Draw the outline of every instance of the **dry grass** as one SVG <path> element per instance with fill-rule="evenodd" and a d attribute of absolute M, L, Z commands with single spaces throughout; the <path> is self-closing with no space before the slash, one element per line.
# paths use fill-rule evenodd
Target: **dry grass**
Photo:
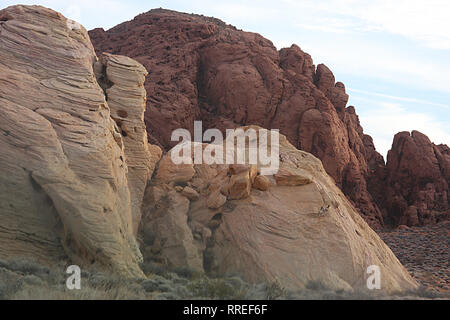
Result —
<path fill-rule="evenodd" d="M 289 291 L 282 287 L 277 280 L 269 284 L 249 284 L 237 276 L 216 277 L 212 278 L 188 268 L 178 268 L 170 270 L 150 264 L 142 266 L 148 279 L 122 279 L 99 273 L 82 272 L 81 290 L 69 290 L 66 286 L 66 280 L 68 276 L 64 265 L 55 266 L 52 270 L 29 259 L 13 259 L 8 261 L 0 260 L 0 299 L 19 300 L 142 300 L 165 299 L 176 300 L 223 299 L 227 300 L 244 299 L 250 300 L 293 299 L 386 299 L 440 299 L 449 297 L 421 288 L 417 291 L 387 296 L 380 294 L 370 295 L 366 292 L 333 291 L 319 282 L 309 282 L 304 290 Z"/>

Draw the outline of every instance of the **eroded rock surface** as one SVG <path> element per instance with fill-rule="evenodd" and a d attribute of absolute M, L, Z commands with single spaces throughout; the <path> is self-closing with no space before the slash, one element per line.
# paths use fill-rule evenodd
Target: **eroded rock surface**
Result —
<path fill-rule="evenodd" d="M 144 111 L 145 93 L 141 87 L 146 71 L 135 62 L 122 57 L 104 56 L 108 79 L 114 85 L 107 89 L 112 108 L 108 104 L 94 74 L 93 66 L 97 59 L 86 30 L 80 25 L 51 10 L 38 6 L 24 6 L 19 5 L 0 10 L 0 208 L 0 257 L 7 258 L 15 256 L 34 257 L 43 262 L 52 263 L 67 256 L 76 264 L 101 268 L 127 276 L 143 276 L 138 264 L 142 258 L 133 234 L 133 222 L 132 209 L 136 203 L 136 194 L 143 191 L 145 184 L 137 186 L 142 178 L 136 176 L 138 168 L 148 166 L 143 158 L 148 156 L 143 125 L 138 123 Z M 137 128 L 136 141 L 124 138 L 115 121 L 123 118 L 122 110 L 128 113 L 129 129 Z"/>
<path fill-rule="evenodd" d="M 153 172 L 152 167 L 152 162 L 147 139 L 147 134 L 144 119 L 144 114 L 146 106 L 146 91 L 143 85 L 147 74 L 146 69 L 140 64 L 134 60 L 124 56 L 118 56 L 104 53 L 94 65 L 94 70 L 99 83 L 104 89 L 111 115 L 118 127 L 122 136 L 128 170 L 128 181 L 131 199 L 133 230 L 136 235 L 141 218 L 141 206 L 145 188 L 148 180 Z"/>
<path fill-rule="evenodd" d="M 450 181 L 450 149 L 445 145 L 436 145 L 431 142 L 428 137 L 417 131 L 410 132 L 400 132 L 394 138 L 392 149 L 388 152 L 386 186 L 384 203 L 389 213 L 388 217 L 394 225 L 406 225 L 411 226 L 432 224 L 450 219 L 449 185 Z"/>
<path fill-rule="evenodd" d="M 382 277 L 382 288 L 388 292 L 411 289 L 417 285 L 390 250 L 360 216 L 324 169 L 319 159 L 292 146 L 284 136 L 280 136 L 280 171 L 274 175 L 261 176 L 261 165 L 255 165 L 199 164 L 173 164 L 172 155 L 173 149 L 162 158 L 155 176 L 146 191 L 141 229 L 143 254 L 146 260 L 174 267 L 187 266 L 217 274 L 242 274 L 251 282 L 264 282 L 279 281 L 282 286 L 289 288 L 302 288 L 310 281 L 320 281 L 329 287 L 336 289 L 366 288 L 366 268 L 371 265 L 380 266 Z M 199 197 L 192 198 L 189 193 L 183 192 L 187 188 L 194 190 Z M 261 134 L 267 131 L 252 126 Z M 264 180 L 264 188 L 260 187 L 259 179 Z M 192 150 L 200 144 L 192 143 Z M 208 147 L 202 144 L 203 151 Z"/>

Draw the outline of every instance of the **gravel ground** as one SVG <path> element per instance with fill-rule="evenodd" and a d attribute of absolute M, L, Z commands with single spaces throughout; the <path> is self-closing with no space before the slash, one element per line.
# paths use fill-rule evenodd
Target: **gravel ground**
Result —
<path fill-rule="evenodd" d="M 407 227 L 403 226 L 394 230 L 380 232 L 379 235 L 391 249 L 400 261 L 420 284 L 430 289 L 434 289 L 441 292 L 450 293 L 450 287 L 450 220 L 439 224 L 422 227 Z"/>

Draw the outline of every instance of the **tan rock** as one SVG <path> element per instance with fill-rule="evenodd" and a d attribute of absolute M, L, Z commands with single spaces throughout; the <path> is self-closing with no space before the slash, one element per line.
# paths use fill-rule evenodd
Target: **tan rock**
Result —
<path fill-rule="evenodd" d="M 188 266 L 198 270 L 202 270 L 202 261 L 194 244 L 194 239 L 193 234 L 188 225 L 189 200 L 185 197 L 173 190 L 164 190 L 158 187 L 149 187 L 146 192 L 146 204 L 143 210 L 153 212 L 153 215 L 148 215 L 143 219 L 141 228 L 144 235 L 144 246 L 149 248 L 150 253 L 144 250 L 144 255 L 147 259 L 151 259 L 164 262 L 169 265 L 176 266 Z"/>
<path fill-rule="evenodd" d="M 253 186 L 256 189 L 263 191 L 267 191 L 270 187 L 270 181 L 267 177 L 262 175 L 258 175 L 255 179 Z"/>
<path fill-rule="evenodd" d="M 148 144 L 148 148 L 150 152 L 150 176 L 152 176 L 158 163 L 162 156 L 162 150 L 159 146 L 151 144 Z"/>
<path fill-rule="evenodd" d="M 231 176 L 229 183 L 227 187 L 227 191 L 228 199 L 234 200 L 246 198 L 250 195 L 252 185 L 250 177 L 250 172 L 247 170 Z"/>
<path fill-rule="evenodd" d="M 280 136 L 281 180 L 284 185 L 274 185 L 266 192 L 252 192 L 250 197 L 228 201 L 220 192 L 220 181 L 225 184 L 235 176 L 249 174 L 246 170 L 230 177 L 221 169 L 203 164 L 193 165 L 195 173 L 191 178 L 199 186 L 204 186 L 199 199 L 182 210 L 189 218 L 189 230 L 183 227 L 186 239 L 191 237 L 193 233 L 198 234 L 192 243 L 184 243 L 185 251 L 194 244 L 206 271 L 218 274 L 237 273 L 243 275 L 250 282 L 271 282 L 277 280 L 284 287 L 294 289 L 302 288 L 310 281 L 319 281 L 333 289 L 352 289 L 366 290 L 367 268 L 371 265 L 379 265 L 382 276 L 382 290 L 389 292 L 416 288 L 417 284 L 410 276 L 391 251 L 361 217 L 325 171 L 320 160 L 309 154 L 293 147 L 284 136 Z M 169 183 L 162 179 L 152 181 L 148 191 L 149 195 L 156 195 L 166 200 L 158 202 L 158 209 L 144 210 L 144 216 L 153 217 L 163 215 L 175 205 L 175 201 L 164 196 L 164 188 L 171 188 Z M 206 246 L 200 235 L 203 228 L 210 229 L 211 235 Z M 161 160 L 160 167 L 169 167 L 164 162 L 172 160 L 166 155 Z M 168 239 L 180 236 L 169 230 L 164 236 Z M 265 179 L 259 176 L 254 180 Z"/>
<path fill-rule="evenodd" d="M 228 198 L 218 191 L 214 191 L 216 192 L 211 193 L 207 199 L 206 202 L 207 207 L 211 209 L 217 209 L 221 207 L 226 203 L 227 199 Z"/>
<path fill-rule="evenodd" d="M 198 200 L 200 196 L 197 191 L 196 191 L 192 188 L 188 186 L 187 186 L 183 189 L 182 193 L 185 197 L 186 196 L 189 200 L 194 201 Z"/>
<path fill-rule="evenodd" d="M 278 185 L 283 186 L 297 186 L 304 185 L 312 183 L 312 179 L 311 175 L 303 171 L 297 169 L 285 168 L 280 168 L 280 170 L 274 176 L 275 179 Z"/>
<path fill-rule="evenodd" d="M 231 175 L 235 175 L 244 172 L 249 172 L 251 167 L 251 165 L 245 164 L 233 164 L 229 165 L 229 172 Z"/>
<path fill-rule="evenodd" d="M 195 173 L 194 166 L 191 164 L 185 164 L 175 165 L 170 159 L 170 152 L 163 157 L 170 160 L 168 161 L 160 161 L 158 169 L 156 173 L 155 179 L 163 183 L 183 183 L 191 180 Z"/>
<path fill-rule="evenodd" d="M 249 175 L 251 183 L 253 183 L 258 174 L 258 166 L 256 165 L 251 165 L 250 168 Z"/>
<path fill-rule="evenodd" d="M 146 184 L 152 173 L 152 162 L 147 140 L 147 133 L 145 124 L 143 120 L 146 107 L 146 91 L 143 85 L 147 74 L 146 69 L 140 64 L 134 60 L 124 56 L 112 55 L 105 52 L 96 63 L 94 68 L 98 82 L 104 89 L 111 112 L 111 116 L 115 121 L 121 133 L 124 145 L 126 161 L 128 168 L 128 182 L 130 191 L 132 210 L 133 230 L 136 235 L 141 218 L 141 208 Z"/>
<path fill-rule="evenodd" d="M 142 260 L 133 232 L 130 188 L 126 153 L 123 148 L 125 144 L 111 115 L 110 108 L 93 72 L 93 64 L 97 60 L 86 30 L 76 22 L 67 19 L 57 12 L 38 6 L 23 6 L 19 5 L 0 10 L 0 16 L 9 16 L 0 25 L 0 186 L 0 258 L 9 258 L 20 255 L 53 265 L 66 255 L 72 262 L 83 267 L 96 267 L 126 276 L 144 276 L 138 265 Z M 142 96 L 138 105 L 129 107 L 129 114 L 134 107 L 143 108 Z"/>

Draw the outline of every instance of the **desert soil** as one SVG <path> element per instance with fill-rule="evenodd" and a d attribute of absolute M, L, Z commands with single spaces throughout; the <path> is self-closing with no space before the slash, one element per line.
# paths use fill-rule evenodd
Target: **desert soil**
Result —
<path fill-rule="evenodd" d="M 450 220 L 439 224 L 420 227 L 401 227 L 394 230 L 387 230 L 379 233 L 380 236 L 391 249 L 400 261 L 420 284 L 428 288 L 447 293 L 450 293 L 450 253 L 449 249 L 450 239 Z"/>

